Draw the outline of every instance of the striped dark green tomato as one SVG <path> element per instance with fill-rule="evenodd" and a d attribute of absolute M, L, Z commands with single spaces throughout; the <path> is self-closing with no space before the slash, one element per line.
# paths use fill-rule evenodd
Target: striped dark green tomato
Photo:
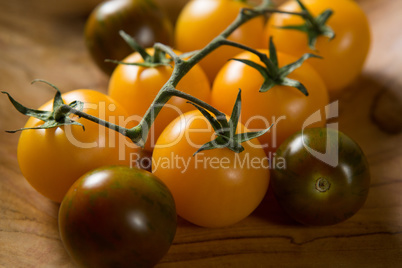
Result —
<path fill-rule="evenodd" d="M 339 131 L 328 128 L 311 128 L 296 133 L 281 144 L 276 153 L 275 163 L 286 163 L 275 167 L 272 179 L 272 188 L 278 202 L 289 215 L 298 222 L 308 225 L 329 225 L 339 223 L 353 216 L 363 205 L 368 195 L 370 183 L 369 165 L 363 152 L 357 144 L 351 138 Z"/>
<path fill-rule="evenodd" d="M 59 212 L 59 228 L 61 239 L 65 248 L 74 261 L 80 266 L 87 267 L 151 267 L 161 260 L 171 246 L 176 230 L 176 214 L 174 200 L 169 190 L 159 179 L 149 172 L 139 169 L 120 166 L 110 166 L 93 170 L 85 175 L 75 182 L 66 195 L 61 204 Z"/>
<path fill-rule="evenodd" d="M 104 72 L 110 75 L 116 66 L 116 64 L 104 61 L 107 59 L 120 60 L 134 52 L 118 34 L 121 29 L 131 36 L 143 47 L 151 47 L 156 42 L 160 42 L 169 45 L 173 45 L 173 29 L 172 24 L 167 15 L 152 0 L 109 0 L 99 4 L 92 12 L 88 18 L 85 28 L 85 39 L 87 48 L 95 62 Z"/>

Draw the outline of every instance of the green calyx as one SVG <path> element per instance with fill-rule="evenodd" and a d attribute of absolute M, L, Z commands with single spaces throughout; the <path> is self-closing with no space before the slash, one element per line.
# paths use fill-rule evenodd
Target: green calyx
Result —
<path fill-rule="evenodd" d="M 131 63 L 115 60 L 107 60 L 105 61 L 112 62 L 118 64 L 133 65 L 140 66 L 148 68 L 152 68 L 160 66 L 171 66 L 172 59 L 166 57 L 166 53 L 158 49 L 155 49 L 153 55 L 150 55 L 139 43 L 135 41 L 136 40 L 122 30 L 119 33 L 120 35 L 125 41 L 132 49 L 140 54 L 143 59 L 143 62 L 139 63 Z"/>
<path fill-rule="evenodd" d="M 332 9 L 327 9 L 320 14 L 316 17 L 313 17 L 312 15 L 306 7 L 300 0 L 296 0 L 301 8 L 303 12 L 303 17 L 306 23 L 299 25 L 292 25 L 277 27 L 283 29 L 288 29 L 301 31 L 306 33 L 308 37 L 308 44 L 311 50 L 315 50 L 315 46 L 317 38 L 322 35 L 327 37 L 331 40 L 335 37 L 335 33 L 326 23 L 330 17 L 333 13 Z"/>
<path fill-rule="evenodd" d="M 194 103 L 190 102 L 192 104 L 198 109 L 209 122 L 212 126 L 214 130 L 217 137 L 213 140 L 202 145 L 193 155 L 194 155 L 201 151 L 214 149 L 221 148 L 227 148 L 237 153 L 243 152 L 244 148 L 241 144 L 246 141 L 256 138 L 266 133 L 272 126 L 264 130 L 256 132 L 236 133 L 237 126 L 239 121 L 241 109 L 241 91 L 240 89 L 229 121 L 228 121 L 223 113 L 215 114 L 215 117 L 206 110 L 200 106 Z"/>
<path fill-rule="evenodd" d="M 264 79 L 264 81 L 259 91 L 261 92 L 265 92 L 277 85 L 288 86 L 297 88 L 301 92 L 308 97 L 308 92 L 304 85 L 300 82 L 289 78 L 287 76 L 302 65 L 305 60 L 312 57 L 320 58 L 322 57 L 312 54 L 308 53 L 304 54 L 301 58 L 294 62 L 280 68 L 278 63 L 277 54 L 275 46 L 271 36 L 269 47 L 269 58 L 266 54 L 255 51 L 255 55 L 256 53 L 265 66 L 259 64 L 250 60 L 240 59 L 230 59 L 246 64 L 260 72 Z"/>
<path fill-rule="evenodd" d="M 61 126 L 66 125 L 78 125 L 84 127 L 81 123 L 76 122 L 69 117 L 70 113 L 70 109 L 67 110 L 63 108 L 65 104 L 61 96 L 61 93 L 57 87 L 50 83 L 43 80 L 36 79 L 31 83 L 39 82 L 43 82 L 51 86 L 56 90 L 56 94 L 53 101 L 53 111 L 45 111 L 28 108 L 24 106 L 11 97 L 9 93 L 2 91 L 2 93 L 7 95 L 9 99 L 15 108 L 22 114 L 36 118 L 44 122 L 43 124 L 37 127 L 29 128 L 22 128 L 17 130 L 11 131 L 5 131 L 9 133 L 14 133 L 20 131 L 30 129 L 47 129 Z M 67 105 L 76 110 L 82 111 L 84 105 L 81 101 L 74 101 Z"/>

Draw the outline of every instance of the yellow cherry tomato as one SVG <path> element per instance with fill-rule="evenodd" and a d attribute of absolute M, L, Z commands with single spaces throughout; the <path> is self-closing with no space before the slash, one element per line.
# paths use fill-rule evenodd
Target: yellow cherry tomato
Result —
<path fill-rule="evenodd" d="M 108 94 L 122 105 L 133 118 L 135 121 L 139 122 L 146 112 L 160 90 L 170 77 L 174 68 L 170 66 L 161 66 L 153 68 L 120 64 L 113 73 L 109 82 Z M 148 151 L 152 151 L 158 137 L 165 127 L 175 118 L 185 112 L 194 109 L 186 100 L 176 97 L 172 97 L 164 106 L 154 122 L 150 129 L 150 133 L 144 148 Z M 177 89 L 187 93 L 204 101 L 209 102 L 211 93 L 209 80 L 199 65 L 195 65 L 181 80 L 177 86 Z M 135 62 L 140 63 L 144 61 L 138 52 L 136 52 L 128 56 L 123 62 L 131 63 Z M 154 52 L 153 47 L 146 50 L 151 56 Z M 178 54 L 181 52 L 174 51 Z"/>
<path fill-rule="evenodd" d="M 242 8 L 251 7 L 244 2 L 232 0 L 192 0 L 185 6 L 180 14 L 176 24 L 175 35 L 175 45 L 177 49 L 183 52 L 187 52 L 201 49 L 211 41 L 233 22 Z M 264 19 L 260 17 L 249 21 L 243 25 L 230 35 L 229 40 L 238 42 L 254 48 L 264 48 L 261 38 L 263 31 Z M 207 74 L 211 82 L 212 82 L 216 74 L 223 65 L 233 56 L 241 52 L 241 49 L 226 46 L 217 49 L 201 61 L 200 64 Z"/>
<path fill-rule="evenodd" d="M 249 129 L 253 131 L 265 129 L 274 124 L 269 132 L 259 137 L 260 142 L 264 147 L 267 153 L 276 151 L 276 149 L 284 140 L 295 132 L 301 130 L 306 120 L 316 112 L 321 110 L 323 115 L 326 113 L 323 110 L 328 103 L 328 93 L 325 84 L 317 73 L 307 62 L 320 61 L 322 59 L 311 58 L 300 67 L 293 71 L 288 77 L 302 83 L 306 88 L 310 95 L 306 96 L 297 89 L 293 87 L 283 86 L 275 86 L 266 92 L 258 92 L 264 81 L 262 75 L 255 69 L 247 65 L 237 61 L 231 61 L 226 64 L 218 74 L 214 82 L 211 98 L 212 105 L 224 113 L 230 113 L 237 95 L 239 87 L 242 91 L 242 97 L 241 122 Z M 280 68 L 297 60 L 292 56 L 278 52 L 277 55 Z M 250 52 L 244 52 L 234 57 L 237 59 L 251 60 L 257 63 L 262 64 L 257 56 Z M 325 116 L 323 116 L 312 124 L 306 123 L 308 127 L 315 127 L 322 126 L 326 123 Z M 258 50 L 261 52 L 268 54 L 268 50 Z"/>
<path fill-rule="evenodd" d="M 69 125 L 47 129 L 31 129 L 22 131 L 18 144 L 18 162 L 22 173 L 26 179 L 39 193 L 56 202 L 61 202 L 71 185 L 84 174 L 92 169 L 107 165 L 130 165 L 130 153 L 136 153 L 138 149 L 127 139 L 113 130 L 108 129 L 88 120 L 75 116 L 74 120 L 84 125 L 85 129 L 77 125 Z M 124 127 L 127 118 L 127 114 L 123 107 L 118 104 L 107 95 L 93 90 L 80 89 L 68 92 L 61 95 L 66 104 L 76 100 L 84 102 L 84 113 L 109 121 L 113 121 Z M 24 127 L 30 128 L 42 125 L 44 121 L 30 117 Z M 39 108 L 39 110 L 52 111 L 53 99 Z"/>
<path fill-rule="evenodd" d="M 269 162 L 257 139 L 241 143 L 245 150 L 240 153 L 236 153 L 227 148 L 222 148 L 202 151 L 193 155 L 202 145 L 214 139 L 214 130 L 204 116 L 198 110 L 188 112 L 177 118 L 169 124 L 159 137 L 152 156 L 153 173 L 163 181 L 172 193 L 176 203 L 176 209 L 179 216 L 197 225 L 207 227 L 220 227 L 234 224 L 247 217 L 259 205 L 266 193 L 269 182 Z M 243 133 L 249 131 L 239 122 L 238 131 Z"/>

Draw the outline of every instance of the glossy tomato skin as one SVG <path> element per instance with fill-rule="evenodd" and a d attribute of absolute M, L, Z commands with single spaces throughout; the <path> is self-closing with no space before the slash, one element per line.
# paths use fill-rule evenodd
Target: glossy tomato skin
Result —
<path fill-rule="evenodd" d="M 25 178 L 39 193 L 56 202 L 61 202 L 65 194 L 73 183 L 82 175 L 92 169 L 105 165 L 130 165 L 130 155 L 137 152 L 137 147 L 133 143 L 116 132 L 105 128 L 85 119 L 74 116 L 74 120 L 84 125 L 85 131 L 81 126 L 71 125 L 48 129 L 24 130 L 20 135 L 17 152 L 20 169 Z M 97 91 L 84 89 L 80 89 L 64 93 L 62 97 L 66 104 L 76 100 L 85 102 L 83 112 L 111 121 L 119 123 L 123 126 L 128 116 L 125 110 L 110 97 Z M 24 127 L 36 127 L 44 123 L 40 120 L 30 117 Z M 39 108 L 39 110 L 52 110 L 52 100 Z"/>
<path fill-rule="evenodd" d="M 213 129 L 199 111 L 190 111 L 170 123 L 159 137 L 152 156 L 153 163 L 152 172 L 165 183 L 172 193 L 175 200 L 178 215 L 194 224 L 205 227 L 221 227 L 235 224 L 248 216 L 259 204 L 266 193 L 269 182 L 268 160 L 256 139 L 242 144 L 246 150 L 240 153 L 235 153 L 227 148 L 202 151 L 193 156 L 200 146 L 214 138 Z M 245 127 L 240 124 L 238 126 L 239 131 L 246 132 Z"/>
<path fill-rule="evenodd" d="M 308 225 L 329 225 L 339 223 L 353 216 L 363 205 L 368 195 L 370 184 L 369 164 L 362 150 L 353 140 L 343 133 L 331 128 L 314 128 L 304 130 L 304 133 L 298 132 L 283 143 L 276 153 L 276 161 L 280 160 L 287 164 L 273 170 L 272 183 L 272 189 L 279 203 L 292 218 L 301 223 Z M 317 157 L 312 155 L 311 150 L 324 154 Z"/>
<path fill-rule="evenodd" d="M 334 1 L 330 0 L 304 0 L 303 3 L 314 16 L 318 16 L 322 12 L 327 9 L 332 9 L 334 13 L 327 22 L 327 25 L 331 27 L 337 36 L 332 40 L 328 40 L 328 37 L 320 36 L 317 40 L 315 52 L 308 47 L 306 34 L 301 31 L 281 29 L 277 26 L 296 25 L 302 24 L 303 20 L 298 16 L 287 15 L 276 13 L 271 16 L 266 26 L 264 35 L 264 43 L 268 44 L 268 40 L 272 36 L 278 50 L 299 57 L 305 53 L 316 53 L 324 58 L 320 61 L 311 61 L 311 65 L 316 69 L 326 84 L 332 97 L 339 95 L 343 89 L 352 83 L 360 74 L 369 51 L 370 43 L 370 28 L 367 18 L 365 14 L 355 1 L 345 0 Z M 281 10 L 296 12 L 300 12 L 300 8 L 296 1 L 288 1 L 278 7 Z"/>
<path fill-rule="evenodd" d="M 154 68 L 149 68 L 138 66 L 120 64 L 113 73 L 109 82 L 108 90 L 108 94 L 122 105 L 132 117 L 134 121 L 139 122 L 151 105 L 160 90 L 170 77 L 174 68 L 170 66 L 161 66 Z M 151 127 L 144 149 L 151 152 L 160 134 L 171 121 L 183 113 L 193 109 L 193 106 L 187 103 L 187 100 L 173 96 L 164 106 Z M 209 81 L 205 73 L 199 65 L 195 65 L 181 80 L 176 88 L 206 102 L 210 101 L 211 90 Z M 144 62 L 140 56 L 139 53 L 133 53 L 123 60 L 130 63 L 134 62 Z M 150 54 L 154 54 L 154 49 L 150 48 L 146 50 Z M 174 52 L 180 54 L 179 50 Z"/>
<path fill-rule="evenodd" d="M 305 96 L 296 88 L 284 86 L 275 86 L 266 92 L 258 92 L 263 82 L 263 77 L 257 70 L 245 64 L 235 61 L 231 61 L 224 65 L 218 74 L 212 87 L 211 104 L 220 110 L 225 113 L 230 113 L 236 98 L 239 87 L 242 91 L 242 97 L 241 122 L 249 129 L 253 131 L 265 129 L 274 124 L 269 132 L 259 137 L 259 140 L 264 147 L 267 154 L 272 154 L 285 139 L 297 131 L 301 130 L 307 119 L 319 110 L 324 115 L 324 107 L 328 104 L 329 100 L 327 88 L 322 80 L 315 70 L 309 64 L 309 62 L 321 60 L 319 59 L 310 59 L 287 77 L 301 82 L 309 92 L 309 96 Z M 279 67 L 284 66 L 297 60 L 298 59 L 290 55 L 278 52 Z M 235 56 L 236 59 L 242 59 L 249 60 L 262 64 L 257 56 L 249 52 L 244 52 Z M 319 118 L 321 119 L 311 124 L 306 123 L 306 127 L 317 127 L 324 126 L 326 121 L 324 117 Z M 268 54 L 268 50 L 258 50 L 263 53 Z"/>
<path fill-rule="evenodd" d="M 85 28 L 85 39 L 87 48 L 95 62 L 104 72 L 110 75 L 115 68 L 117 64 L 109 62 L 105 62 L 106 59 L 117 60 L 121 60 L 125 57 L 133 52 L 126 42 L 120 37 L 119 32 L 121 29 L 131 36 L 143 47 L 152 47 L 156 41 L 169 45 L 173 45 L 173 29 L 172 24 L 167 16 L 153 1 L 145 0 L 109 0 L 99 4 L 92 12 L 88 18 Z"/>
<path fill-rule="evenodd" d="M 160 8 L 164 9 L 172 22 L 174 25 L 176 22 L 177 18 L 179 15 L 181 11 L 184 6 L 189 0 L 154 0 L 162 7 Z"/>
<path fill-rule="evenodd" d="M 234 21 L 242 8 L 251 7 L 242 1 L 230 0 L 192 0 L 185 5 L 177 20 L 175 31 L 175 45 L 178 50 L 185 52 L 201 49 L 216 37 Z M 264 21 L 263 17 L 258 17 L 244 24 L 231 34 L 228 39 L 234 41 L 241 43 L 253 48 L 262 48 L 266 47 L 262 42 L 261 36 L 263 35 Z M 202 60 L 200 64 L 207 74 L 211 82 L 212 82 L 220 68 L 233 56 L 241 52 L 241 50 L 233 47 L 225 46 L 215 50 Z"/>
<path fill-rule="evenodd" d="M 67 251 L 77 264 L 83 267 L 151 267 L 161 260 L 170 247 L 176 233 L 176 214 L 174 200 L 168 189 L 157 177 L 146 171 L 134 168 L 119 166 L 110 166 L 97 169 L 87 173 L 77 181 L 68 192 L 60 206 L 59 215 L 59 230 L 62 241 Z"/>

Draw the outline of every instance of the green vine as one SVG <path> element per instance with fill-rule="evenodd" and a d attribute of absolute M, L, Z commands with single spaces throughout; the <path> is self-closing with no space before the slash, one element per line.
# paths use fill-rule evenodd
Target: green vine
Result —
<path fill-rule="evenodd" d="M 203 145 L 196 153 L 203 150 L 226 147 L 235 152 L 240 152 L 244 149 L 240 143 L 260 136 L 267 132 L 269 128 L 262 131 L 236 134 L 236 128 L 240 116 L 241 98 L 240 90 L 229 120 L 227 120 L 226 115 L 210 105 L 190 95 L 176 89 L 177 84 L 187 74 L 189 70 L 211 52 L 223 45 L 238 47 L 256 54 L 265 65 L 263 66 L 242 60 L 236 59 L 255 68 L 264 76 L 265 81 L 260 91 L 266 91 L 271 87 L 278 84 L 296 87 L 308 96 L 307 91 L 300 82 L 285 78 L 288 74 L 301 65 L 304 60 L 315 55 L 306 54 L 298 61 L 282 68 L 278 67 L 275 48 L 271 39 L 270 46 L 270 59 L 266 55 L 244 45 L 230 41 L 226 39 L 240 26 L 253 18 L 273 12 L 291 14 L 306 17 L 305 11 L 299 13 L 287 12 L 271 8 L 272 4 L 270 0 L 264 0 L 262 4 L 253 8 L 245 8 L 240 11 L 236 19 L 219 35 L 203 48 L 197 51 L 178 56 L 170 47 L 160 43 L 154 44 L 154 55 L 150 55 L 133 40 L 130 36 L 123 32 L 119 32 L 127 43 L 142 56 L 144 63 L 136 64 L 148 67 L 156 67 L 162 65 L 170 65 L 174 62 L 172 75 L 161 89 L 138 125 L 130 129 L 119 126 L 82 112 L 83 105 L 80 101 L 67 104 L 63 103 L 60 92 L 54 85 L 47 83 L 56 90 L 52 112 L 33 110 L 25 107 L 12 98 L 8 93 L 4 92 L 18 111 L 26 115 L 35 117 L 45 122 L 43 125 L 36 128 L 50 128 L 70 124 L 81 125 L 71 119 L 69 115 L 73 114 L 114 130 L 129 138 L 136 144 L 141 146 L 145 144 L 149 129 L 163 107 L 173 96 L 185 99 L 194 106 L 208 119 L 215 131 L 216 139 Z"/>

